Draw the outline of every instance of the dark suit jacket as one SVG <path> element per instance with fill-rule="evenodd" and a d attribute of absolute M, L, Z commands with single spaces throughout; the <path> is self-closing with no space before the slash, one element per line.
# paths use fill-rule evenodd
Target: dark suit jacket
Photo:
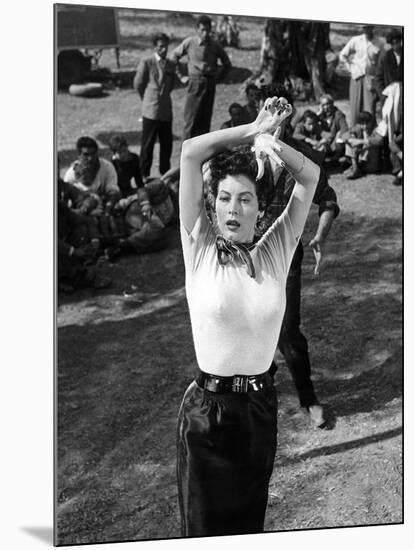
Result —
<path fill-rule="evenodd" d="M 398 66 L 394 51 L 390 49 L 388 50 L 383 50 L 379 57 L 375 78 L 377 90 L 380 93 L 390 84 L 397 81 L 402 82 L 403 65 L 403 51 L 401 54 L 401 60 Z"/>
<path fill-rule="evenodd" d="M 322 136 L 329 140 L 330 144 L 334 141 L 336 136 L 342 136 L 343 133 L 348 130 L 348 127 L 344 113 L 335 107 L 334 115 L 329 126 L 329 124 L 323 114 L 319 114 L 318 118 L 320 122 L 322 132 Z"/>
<path fill-rule="evenodd" d="M 154 55 L 145 59 L 139 63 L 133 84 L 135 89 L 139 94 L 143 102 L 142 109 L 142 116 L 153 120 L 172 121 L 172 104 L 170 95 L 175 83 L 175 66 L 173 62 L 166 58 L 166 63 L 163 71 L 161 71 Z"/>

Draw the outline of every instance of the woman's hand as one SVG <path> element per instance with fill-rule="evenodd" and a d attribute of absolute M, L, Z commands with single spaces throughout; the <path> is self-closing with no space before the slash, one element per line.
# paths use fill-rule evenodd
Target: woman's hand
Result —
<path fill-rule="evenodd" d="M 278 98 L 276 96 L 271 98 L 266 98 L 264 105 L 253 124 L 257 133 L 274 133 L 277 128 L 281 126 L 282 122 L 292 114 L 292 107 L 284 97 Z"/>
<path fill-rule="evenodd" d="M 280 132 L 280 127 L 278 127 L 273 135 L 266 133 L 262 133 L 255 137 L 253 149 L 251 150 L 255 152 L 256 160 L 258 167 L 258 172 L 256 180 L 260 180 L 264 174 L 264 162 L 267 157 L 274 172 L 278 169 L 282 169 L 285 168 L 285 162 L 279 157 L 278 153 L 282 151 L 281 146 L 275 141 L 278 139 Z"/>

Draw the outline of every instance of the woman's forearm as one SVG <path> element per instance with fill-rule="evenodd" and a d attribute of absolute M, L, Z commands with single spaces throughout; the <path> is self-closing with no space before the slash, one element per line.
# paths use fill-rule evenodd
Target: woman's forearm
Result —
<path fill-rule="evenodd" d="M 182 148 L 182 156 L 192 159 L 201 165 L 212 157 L 225 150 L 244 144 L 253 143 L 254 139 L 260 132 L 254 123 L 250 123 L 226 129 L 219 130 L 198 136 L 185 141 Z"/>
<path fill-rule="evenodd" d="M 277 148 L 277 155 L 284 164 L 288 170 L 294 177 L 297 182 L 306 185 L 310 183 L 316 184 L 318 180 L 320 170 L 318 166 L 301 152 L 298 151 L 277 138 L 274 141 Z"/>

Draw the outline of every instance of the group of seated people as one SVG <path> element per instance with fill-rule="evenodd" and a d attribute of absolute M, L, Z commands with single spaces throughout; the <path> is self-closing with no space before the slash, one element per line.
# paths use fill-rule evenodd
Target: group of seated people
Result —
<path fill-rule="evenodd" d="M 85 136 L 79 138 L 76 145 L 78 156 L 68 169 L 63 178 L 58 177 L 58 287 L 67 292 L 81 286 L 105 287 L 110 282 L 104 277 L 100 277 L 96 265 L 102 255 L 111 261 L 122 254 L 130 252 L 142 253 L 160 250 L 167 245 L 168 226 L 178 220 L 178 190 L 179 168 L 173 168 L 159 178 L 150 178 L 144 183 L 141 173 L 139 156 L 130 150 L 126 139 L 120 135 L 114 135 L 108 144 L 112 153 L 111 162 L 100 156 L 97 142 L 93 138 Z M 335 106 L 333 98 L 326 93 L 321 98 L 318 110 L 305 109 L 300 116 L 293 117 L 292 125 L 286 130 L 298 147 L 305 147 L 316 161 L 328 170 L 332 167 L 344 168 L 347 179 L 355 179 L 364 174 L 383 172 L 391 168 L 395 185 L 402 185 L 402 162 L 403 140 L 401 127 L 394 128 L 393 139 L 385 138 L 383 129 L 371 113 L 361 112 L 354 127 L 349 128 L 344 113 Z M 232 103 L 229 108 L 230 119 L 224 122 L 221 127 L 227 128 L 251 122 L 257 117 L 261 99 L 261 90 L 253 83 L 249 83 L 245 88 L 246 104 Z"/>
<path fill-rule="evenodd" d="M 396 129 L 391 140 L 385 137 L 381 127 L 373 114 L 365 111 L 359 113 L 356 126 L 349 127 L 344 113 L 335 105 L 331 94 L 324 94 L 321 98 L 318 110 L 306 109 L 298 116 L 294 117 L 291 130 L 293 139 L 307 143 L 319 157 L 320 161 L 326 169 L 338 168 L 343 169 L 347 179 L 356 179 L 365 174 L 387 172 L 390 168 L 394 176 L 393 185 L 402 185 L 402 134 L 401 127 Z M 257 116 L 260 99 L 260 90 L 255 84 L 251 83 L 246 88 L 247 103 L 243 106 L 239 103 L 232 103 L 229 108 L 230 119 L 224 122 L 220 128 L 227 128 L 250 122 Z"/>
<path fill-rule="evenodd" d="M 111 138 L 109 145 L 112 153 L 111 162 L 100 156 L 97 142 L 93 138 L 86 136 L 79 138 L 76 145 L 78 157 L 67 170 L 63 178 L 58 176 L 58 281 L 60 290 L 69 292 L 78 287 L 89 286 L 100 288 L 107 286 L 111 281 L 99 275 L 99 258 L 103 256 L 112 261 L 121 254 L 130 252 L 141 253 L 159 250 L 166 246 L 167 238 L 166 228 L 176 219 L 177 209 L 177 199 L 173 190 L 163 181 L 156 178 L 148 179 L 144 186 L 141 175 L 139 155 L 129 150 L 127 140 L 122 136 L 116 135 Z"/>

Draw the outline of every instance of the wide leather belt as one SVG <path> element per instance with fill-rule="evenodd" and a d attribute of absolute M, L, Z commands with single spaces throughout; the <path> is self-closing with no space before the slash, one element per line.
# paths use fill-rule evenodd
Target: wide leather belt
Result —
<path fill-rule="evenodd" d="M 200 371 L 200 372 L 196 379 L 197 384 L 202 388 L 212 392 L 221 393 L 244 393 L 254 391 L 258 391 L 273 385 L 273 380 L 268 372 L 256 375 L 238 375 L 227 377 L 218 376 Z"/>

